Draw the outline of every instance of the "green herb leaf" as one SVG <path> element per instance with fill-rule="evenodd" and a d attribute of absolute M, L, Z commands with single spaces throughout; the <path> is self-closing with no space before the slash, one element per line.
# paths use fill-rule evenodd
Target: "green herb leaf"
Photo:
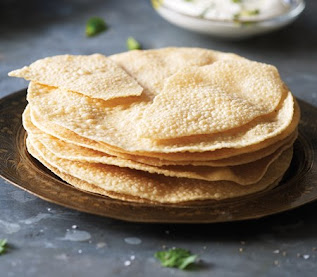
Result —
<path fill-rule="evenodd" d="M 250 10 L 246 11 L 246 15 L 253 16 L 253 15 L 257 15 L 261 12 L 260 11 L 259 9 L 254 9 L 256 10 Z"/>
<path fill-rule="evenodd" d="M 190 251 L 184 249 L 178 248 L 174 248 L 176 249 L 172 249 L 165 251 L 159 251 L 155 253 L 155 259 L 156 257 L 159 261 L 160 260 L 162 266 L 165 267 L 173 267 L 184 270 L 190 265 L 194 263 L 197 260 L 198 256 L 196 255 L 192 255 Z"/>
<path fill-rule="evenodd" d="M 136 40 L 132 37 L 129 37 L 126 42 L 126 45 L 128 50 L 132 50 L 141 49 L 141 44 Z"/>
<path fill-rule="evenodd" d="M 108 28 L 105 22 L 102 18 L 97 17 L 93 17 L 89 19 L 86 24 L 86 35 L 89 37 L 94 36 L 104 31 Z"/>
<path fill-rule="evenodd" d="M 241 3 L 241 0 L 232 0 L 233 3 Z"/>
<path fill-rule="evenodd" d="M 249 22 L 245 20 L 240 20 L 242 19 L 241 18 L 245 17 L 258 15 L 260 12 L 259 8 L 254 10 L 244 10 L 238 13 L 234 14 L 233 18 L 234 22 L 239 23 L 241 21 L 244 23 L 242 24 L 248 24 L 253 22 L 251 21 Z"/>
<path fill-rule="evenodd" d="M 196 260 L 199 257 L 196 255 L 191 255 L 186 258 L 184 258 L 182 263 L 179 267 L 179 269 L 182 269 L 183 270 L 187 268 L 190 264 L 194 264 Z"/>
<path fill-rule="evenodd" d="M 5 253 L 7 249 L 7 240 L 5 239 L 1 239 L 0 242 L 0 255 Z"/>
<path fill-rule="evenodd" d="M 252 16 L 257 15 L 261 12 L 260 11 L 259 9 L 254 9 L 256 10 L 244 10 L 240 12 L 239 16 L 243 17 L 248 16 Z"/>

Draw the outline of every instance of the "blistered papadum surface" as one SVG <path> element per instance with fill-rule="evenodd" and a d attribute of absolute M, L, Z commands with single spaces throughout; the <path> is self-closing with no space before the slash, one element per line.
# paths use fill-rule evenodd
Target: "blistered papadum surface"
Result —
<path fill-rule="evenodd" d="M 287 93 L 287 89 L 279 76 L 277 69 L 270 65 L 244 60 L 221 60 L 209 65 L 198 67 L 187 67 L 179 71 L 166 80 L 163 90 L 145 110 L 138 129 L 138 135 L 155 140 L 166 139 L 221 132 L 242 126 L 257 117 L 265 115 L 274 111 L 282 98 Z"/>
<path fill-rule="evenodd" d="M 147 104 L 143 102 L 139 103 L 128 103 L 112 106 L 108 106 L 105 101 L 84 96 L 77 93 L 67 91 L 60 89 L 48 87 L 31 82 L 29 88 L 27 98 L 32 108 L 48 122 L 52 122 L 68 129 L 83 137 L 96 141 L 102 142 L 127 152 L 138 153 L 147 156 L 147 152 L 169 153 L 180 152 L 199 152 L 212 151 L 223 148 L 241 148 L 256 144 L 271 138 L 275 137 L 284 131 L 292 123 L 294 112 L 294 99 L 290 92 L 282 102 L 278 110 L 266 117 L 258 117 L 249 123 L 242 126 L 231 131 L 217 133 L 209 136 L 188 137 L 157 143 L 151 139 L 136 137 L 137 129 L 137 122 L 141 120 L 142 114 Z M 297 122 L 294 128 L 288 135 L 296 128 Z"/>

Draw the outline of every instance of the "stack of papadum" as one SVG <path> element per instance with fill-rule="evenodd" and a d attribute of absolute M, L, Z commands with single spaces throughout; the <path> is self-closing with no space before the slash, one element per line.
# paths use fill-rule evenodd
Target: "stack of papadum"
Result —
<path fill-rule="evenodd" d="M 219 200 L 241 196 L 272 188 L 277 185 L 290 165 L 300 112 L 295 99 L 280 78 L 277 69 L 273 66 L 248 60 L 237 55 L 196 48 L 166 48 L 157 50 L 132 51 L 107 57 L 99 54 L 84 56 L 60 55 L 39 60 L 27 67 L 10 72 L 9 76 L 22 77 L 30 81 L 27 97 L 29 103 L 23 115 L 23 124 L 27 132 L 27 148 L 30 154 L 61 178 L 78 189 L 104 195 L 121 200 L 150 203 L 180 203 L 201 200 Z"/>

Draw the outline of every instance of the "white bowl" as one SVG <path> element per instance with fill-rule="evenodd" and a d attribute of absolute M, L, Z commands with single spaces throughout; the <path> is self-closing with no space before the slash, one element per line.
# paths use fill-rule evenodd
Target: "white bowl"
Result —
<path fill-rule="evenodd" d="M 160 1 L 160 5 L 153 5 L 158 14 L 171 23 L 183 28 L 196 32 L 223 38 L 240 39 L 262 34 L 267 33 L 282 28 L 291 23 L 301 14 L 305 7 L 305 2 L 302 0 L 287 0 L 291 7 L 286 13 L 266 19 L 254 20 L 246 20 L 248 21 L 241 20 L 238 22 L 234 20 L 225 20 L 209 19 L 187 15 L 171 9 L 164 5 L 164 1 Z"/>

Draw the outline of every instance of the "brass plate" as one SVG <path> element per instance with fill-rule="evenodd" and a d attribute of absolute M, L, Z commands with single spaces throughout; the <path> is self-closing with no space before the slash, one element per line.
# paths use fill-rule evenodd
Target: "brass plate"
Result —
<path fill-rule="evenodd" d="M 317 144 L 317 108 L 299 100 L 302 114 L 299 130 L 299 137 L 294 146 L 294 156 L 290 167 L 279 186 L 273 189 L 243 197 L 221 201 L 203 201 L 190 205 L 143 204 L 120 201 L 96 194 L 83 192 L 72 187 L 53 174 L 28 154 L 25 145 L 25 131 L 21 124 L 21 115 L 26 105 L 26 90 L 21 90 L 0 100 L 0 175 L 12 184 L 33 194 L 45 200 L 73 209 L 89 213 L 128 221 L 141 222 L 170 223 L 204 223 L 225 222 L 259 218 L 292 209 L 317 199 L 317 168 L 315 155 Z"/>

